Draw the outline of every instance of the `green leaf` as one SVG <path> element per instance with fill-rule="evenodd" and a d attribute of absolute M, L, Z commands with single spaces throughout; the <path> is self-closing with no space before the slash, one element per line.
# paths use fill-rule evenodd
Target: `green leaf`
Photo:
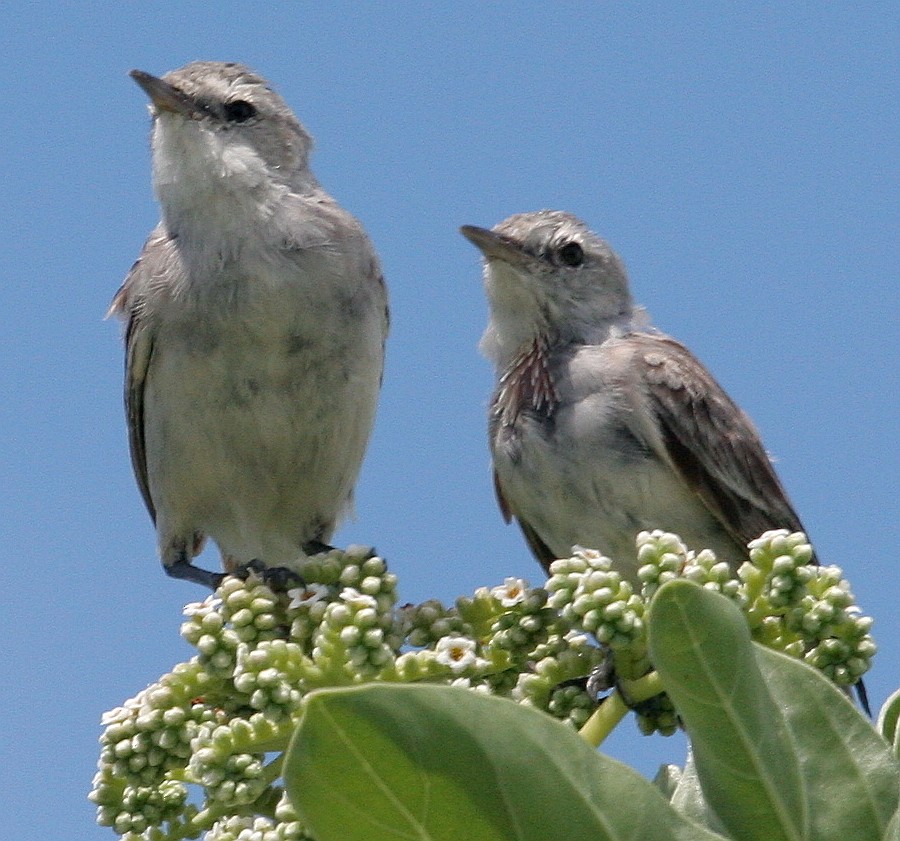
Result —
<path fill-rule="evenodd" d="M 897 812 L 893 817 L 884 836 L 884 841 L 900 841 L 900 812 Z"/>
<path fill-rule="evenodd" d="M 811 839 L 882 839 L 897 808 L 900 788 L 900 768 L 886 742 L 852 703 L 848 697 L 817 671 L 794 658 L 759 646 L 754 646 L 758 664 L 771 693 L 781 707 L 800 761 L 802 777 L 810 801 Z"/>
<path fill-rule="evenodd" d="M 884 703 L 878 715 L 877 728 L 887 742 L 893 746 L 895 756 L 900 757 L 900 720 L 900 690 L 896 690 Z"/>
<path fill-rule="evenodd" d="M 900 771 L 889 747 L 845 695 L 814 669 L 795 659 L 751 643 L 744 619 L 731 601 L 683 580 L 661 588 L 651 607 L 649 621 L 651 657 L 691 736 L 698 775 L 705 797 L 734 838 L 803 838 L 812 841 L 884 838 L 898 804 Z M 791 803 L 803 812 L 803 822 L 792 817 Z M 681 778 L 690 783 L 688 768 Z"/>
<path fill-rule="evenodd" d="M 650 656 L 690 735 L 698 776 L 707 802 L 734 838 L 743 841 L 809 841 L 809 806 L 801 779 L 800 767 L 784 718 L 769 693 L 755 659 L 746 620 L 728 599 L 683 579 L 665 583 L 655 595 L 648 614 L 648 636 Z"/>
<path fill-rule="evenodd" d="M 400 838 L 421 841 L 574 841 L 622 841 L 626 839 L 704 841 L 722 838 L 681 818 L 650 783 L 628 767 L 595 752 L 576 733 L 544 714 L 503 699 L 447 686 L 373 684 L 361 687 L 319 691 L 308 695 L 305 711 L 286 757 L 284 775 L 288 796 L 318 841 L 393 841 Z"/>

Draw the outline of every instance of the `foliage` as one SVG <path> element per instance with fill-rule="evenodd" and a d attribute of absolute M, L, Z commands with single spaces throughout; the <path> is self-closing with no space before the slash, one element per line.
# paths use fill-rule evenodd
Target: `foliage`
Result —
<path fill-rule="evenodd" d="M 637 537 L 642 566 L 635 584 L 621 578 L 610 560 L 587 550 L 555 563 L 544 589 L 513 578 L 445 607 L 436 601 L 398 607 L 395 580 L 381 559 L 358 547 L 305 559 L 297 568 L 304 586 L 275 593 L 261 580 L 229 577 L 206 601 L 186 606 L 182 634 L 198 653 L 106 716 L 92 798 L 100 821 L 129 841 L 206 837 L 207 841 L 268 841 L 402 838 L 626 838 L 884 838 L 897 801 L 896 733 L 900 698 L 890 700 L 878 722 L 895 753 L 823 674 L 845 687 L 858 681 L 874 653 L 869 619 L 861 615 L 838 568 L 809 567 L 810 551 L 803 535 L 771 532 L 751 544 L 751 559 L 734 574 L 708 552 L 690 553 L 676 536 L 655 532 Z M 654 785 L 593 749 L 628 710 L 623 698 L 636 707 L 641 731 L 669 733 L 684 724 L 694 749 L 684 769 L 668 768 Z M 597 709 L 593 694 L 614 673 L 616 687 Z"/>

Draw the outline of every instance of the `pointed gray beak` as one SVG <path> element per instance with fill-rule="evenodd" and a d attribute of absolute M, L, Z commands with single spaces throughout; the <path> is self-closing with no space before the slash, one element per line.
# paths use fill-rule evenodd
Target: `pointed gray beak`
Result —
<path fill-rule="evenodd" d="M 515 266 L 523 266 L 533 263 L 535 258 L 523 250 L 519 243 L 507 236 L 478 226 L 462 225 L 459 232 L 481 250 L 487 260 L 497 259 Z"/>
<path fill-rule="evenodd" d="M 176 88 L 159 78 L 140 70 L 131 70 L 129 74 L 148 96 L 156 113 L 164 111 L 182 115 L 189 118 L 197 119 L 205 115 L 205 111 L 195 101 Z"/>

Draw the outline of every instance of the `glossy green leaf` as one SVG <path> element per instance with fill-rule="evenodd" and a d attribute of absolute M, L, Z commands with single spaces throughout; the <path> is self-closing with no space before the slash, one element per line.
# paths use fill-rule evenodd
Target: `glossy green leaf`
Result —
<path fill-rule="evenodd" d="M 653 599 L 648 616 L 649 652 L 653 662 L 690 735 L 699 779 L 707 802 L 734 839 L 744 841 L 809 841 L 809 811 L 798 760 L 784 719 L 757 665 L 746 620 L 729 600 L 682 578 L 663 585 Z"/>
<path fill-rule="evenodd" d="M 316 692 L 308 696 L 305 712 L 286 757 L 284 775 L 288 795 L 318 841 L 460 841 L 544 841 L 582 839 L 619 841 L 624 839 L 706 841 L 721 838 L 680 817 L 649 782 L 628 767 L 595 752 L 573 731 L 542 713 L 499 698 L 447 686 L 381 684 Z"/>

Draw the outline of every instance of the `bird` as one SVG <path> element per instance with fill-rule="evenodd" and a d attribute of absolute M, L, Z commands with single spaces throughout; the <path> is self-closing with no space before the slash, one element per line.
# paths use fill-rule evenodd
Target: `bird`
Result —
<path fill-rule="evenodd" d="M 554 559 L 569 557 L 577 546 L 601 551 L 624 577 L 636 583 L 639 564 L 635 540 L 639 532 L 657 529 L 677 533 L 691 549 L 710 549 L 733 569 L 749 558 L 747 543 L 770 529 L 804 530 L 753 424 L 696 357 L 683 344 L 653 328 L 645 310 L 634 303 L 624 265 L 612 248 L 576 216 L 563 211 L 546 210 L 515 214 L 490 229 L 467 225 L 460 232 L 482 252 L 490 319 L 479 346 L 495 367 L 496 382 L 490 406 L 488 430 L 496 495 L 505 521 L 516 520 L 533 555 L 547 571 Z"/>
<path fill-rule="evenodd" d="M 373 424 L 382 378 L 389 316 L 386 287 L 375 249 L 360 223 L 322 189 L 308 166 L 313 140 L 282 98 L 263 77 L 238 62 L 197 61 L 158 77 L 136 69 L 129 73 L 150 99 L 153 185 L 162 215 L 114 298 L 108 314 L 124 320 L 125 364 L 124 392 L 130 454 L 137 484 L 155 526 L 160 560 L 168 575 L 215 588 L 225 575 L 252 565 L 275 570 L 323 547 L 352 506 L 353 492 Z M 224 572 L 203 569 L 192 563 L 209 537 L 219 548 Z"/>

